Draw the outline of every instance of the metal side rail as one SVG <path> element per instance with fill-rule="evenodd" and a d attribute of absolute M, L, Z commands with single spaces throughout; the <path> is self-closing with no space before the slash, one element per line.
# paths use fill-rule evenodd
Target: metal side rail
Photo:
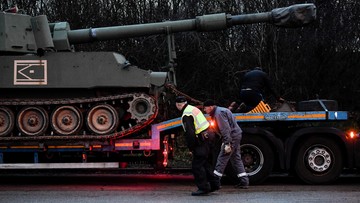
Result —
<path fill-rule="evenodd" d="M 307 112 L 279 112 L 257 113 L 235 113 L 234 115 L 238 123 L 239 122 L 257 122 L 280 121 L 323 121 L 348 120 L 348 111 L 309 111 Z M 181 126 L 181 118 L 179 117 L 173 119 L 156 124 L 152 125 L 152 136 L 157 138 L 160 137 L 160 132 L 163 131 L 173 129 Z M 207 119 L 210 120 L 210 117 L 206 114 Z"/>
<path fill-rule="evenodd" d="M 235 117 L 238 122 L 252 122 L 275 121 L 324 121 L 347 120 L 348 118 L 348 112 L 346 111 L 309 111 L 305 112 L 279 112 L 257 113 L 238 113 L 234 114 Z"/>
<path fill-rule="evenodd" d="M 103 162 L 99 163 L 6 163 L 0 164 L 0 170 L 3 169 L 101 169 L 108 168 L 106 169 L 113 168 L 119 168 L 119 163 L 117 162 Z"/>

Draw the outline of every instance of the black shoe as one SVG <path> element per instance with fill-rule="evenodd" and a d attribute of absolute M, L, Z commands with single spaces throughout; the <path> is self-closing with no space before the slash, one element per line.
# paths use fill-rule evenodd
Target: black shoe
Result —
<path fill-rule="evenodd" d="M 203 196 L 208 194 L 209 192 L 210 191 L 200 190 L 200 189 L 196 191 L 191 193 L 192 196 Z"/>
<path fill-rule="evenodd" d="M 221 177 L 220 177 L 216 175 L 215 174 L 213 178 L 210 182 L 210 186 L 211 186 L 210 192 L 213 192 L 219 190 L 221 187 Z"/>
<path fill-rule="evenodd" d="M 235 188 L 244 189 L 248 189 L 249 187 L 249 185 L 246 185 L 239 184 L 235 185 Z"/>
<path fill-rule="evenodd" d="M 220 186 L 216 185 L 218 186 L 212 186 L 210 190 L 210 192 L 213 192 L 218 190 L 222 187 Z"/>
<path fill-rule="evenodd" d="M 249 187 L 249 178 L 246 176 L 242 176 L 244 177 L 240 177 L 239 179 L 239 181 L 240 179 L 239 184 L 235 185 L 235 188 L 246 189 L 250 188 Z"/>
<path fill-rule="evenodd" d="M 210 182 L 210 192 L 213 192 L 218 190 L 221 189 L 221 184 L 220 179 L 216 179 Z"/>

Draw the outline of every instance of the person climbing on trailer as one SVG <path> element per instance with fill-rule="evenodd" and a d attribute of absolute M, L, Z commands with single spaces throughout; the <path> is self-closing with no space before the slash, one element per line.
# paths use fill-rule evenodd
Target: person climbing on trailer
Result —
<path fill-rule="evenodd" d="M 228 108 L 233 112 L 241 113 L 245 113 L 250 111 L 257 107 L 264 100 L 263 96 L 266 90 L 271 93 L 276 99 L 278 101 L 282 103 L 285 101 L 277 92 L 273 87 L 271 81 L 268 76 L 268 74 L 263 71 L 261 67 L 255 67 L 255 68 L 246 73 L 243 78 L 241 87 L 239 100 L 232 102 Z"/>

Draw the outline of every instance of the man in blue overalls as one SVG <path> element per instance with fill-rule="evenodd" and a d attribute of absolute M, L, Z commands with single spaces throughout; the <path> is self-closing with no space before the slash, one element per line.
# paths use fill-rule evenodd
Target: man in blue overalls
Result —
<path fill-rule="evenodd" d="M 215 168 L 214 173 L 217 177 L 219 185 L 222 176 L 230 159 L 231 164 L 235 171 L 239 180 L 236 187 L 246 189 L 249 187 L 249 179 L 244 167 L 241 157 L 240 148 L 240 144 L 242 137 L 242 130 L 238 125 L 233 115 L 229 109 L 222 107 L 216 106 L 214 100 L 208 100 L 204 102 L 204 111 L 211 116 L 212 119 L 215 123 L 214 130 L 222 136 L 222 143 L 220 152 L 218 156 L 217 162 Z"/>

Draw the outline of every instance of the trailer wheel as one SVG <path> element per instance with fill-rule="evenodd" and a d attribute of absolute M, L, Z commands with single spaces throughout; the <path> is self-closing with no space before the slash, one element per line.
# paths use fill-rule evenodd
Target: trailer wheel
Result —
<path fill-rule="evenodd" d="M 298 153 L 295 158 L 295 171 L 297 175 L 300 179 L 306 183 L 311 184 L 323 184 L 332 182 L 338 178 L 342 170 L 343 166 L 342 157 L 340 148 L 335 141 L 328 138 L 318 137 L 308 139 L 303 143 L 302 143 L 298 149 Z"/>
<path fill-rule="evenodd" d="M 245 169 L 249 176 L 251 184 L 258 184 L 264 181 L 271 173 L 273 168 L 274 162 L 274 154 L 270 146 L 267 141 L 255 135 L 244 135 L 241 144 L 241 154 Z"/>

